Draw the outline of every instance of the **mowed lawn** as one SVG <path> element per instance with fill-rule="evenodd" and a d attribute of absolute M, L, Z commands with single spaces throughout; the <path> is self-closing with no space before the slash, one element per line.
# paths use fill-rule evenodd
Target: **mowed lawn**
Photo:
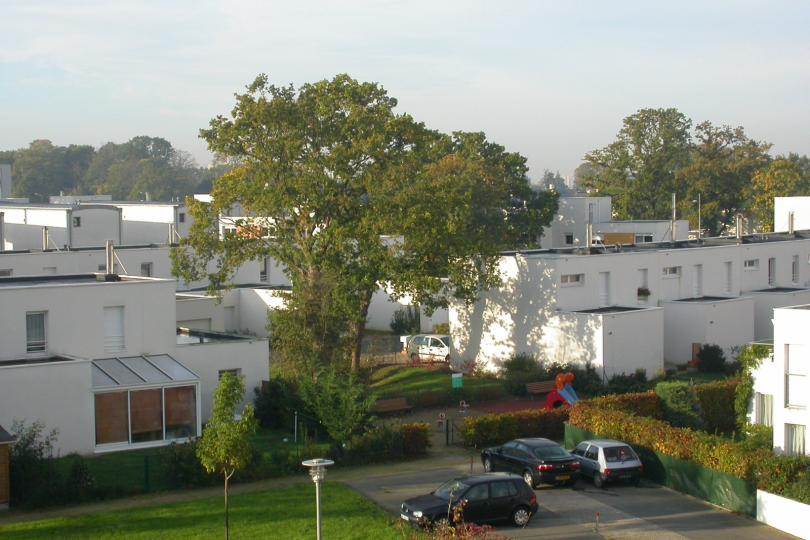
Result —
<path fill-rule="evenodd" d="M 424 368 L 401 366 L 387 366 L 377 370 L 371 375 L 370 389 L 380 397 L 407 397 L 429 392 L 441 394 L 450 392 L 452 388 L 451 373 Z M 502 383 L 496 379 L 492 378 L 464 376 L 463 386 L 466 391 L 474 391 L 483 388 L 498 390 L 502 388 Z"/>
<path fill-rule="evenodd" d="M 0 538 L 5 540 L 40 539 L 197 539 L 223 538 L 224 534 L 223 498 L 214 498 L 127 510 L 98 513 L 91 515 L 0 525 Z M 287 487 L 231 496 L 231 536 L 234 540 L 276 538 L 309 540 L 315 537 L 315 516 L 314 485 L 310 482 L 299 486 Z M 403 535 L 398 525 L 390 516 L 373 504 L 342 484 L 328 482 L 322 490 L 323 532 L 325 538 L 356 539 L 402 539 Z"/>

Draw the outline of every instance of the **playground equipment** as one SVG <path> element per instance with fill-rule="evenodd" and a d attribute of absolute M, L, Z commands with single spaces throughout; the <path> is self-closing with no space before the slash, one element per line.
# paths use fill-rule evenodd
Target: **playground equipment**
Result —
<path fill-rule="evenodd" d="M 558 373 L 555 378 L 555 388 L 547 395 L 545 409 L 555 409 L 561 407 L 569 407 L 574 405 L 579 399 L 575 391 L 572 386 L 575 377 L 573 373 L 570 372 L 566 373 Z"/>

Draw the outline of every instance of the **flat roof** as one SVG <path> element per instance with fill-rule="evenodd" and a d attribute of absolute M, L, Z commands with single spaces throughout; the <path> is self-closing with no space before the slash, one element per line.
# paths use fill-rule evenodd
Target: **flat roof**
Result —
<path fill-rule="evenodd" d="M 798 230 L 791 234 L 787 232 L 763 233 L 744 235 L 740 238 L 734 236 L 722 237 L 715 237 L 667 242 L 654 242 L 639 244 L 611 244 L 595 247 L 561 247 L 545 249 L 511 250 L 501 252 L 502 256 L 513 256 L 519 254 L 529 257 L 543 258 L 548 257 L 552 258 L 589 255 L 595 255 L 654 252 L 685 249 L 698 249 L 727 246 L 803 240 L 810 240 L 810 230 Z"/>
<path fill-rule="evenodd" d="M 49 286 L 56 285 L 100 284 L 111 283 L 134 282 L 163 281 L 174 281 L 169 279 L 111 274 L 96 273 L 94 274 L 43 275 L 39 276 L 24 276 L 0 277 L 0 288 Z"/>
<path fill-rule="evenodd" d="M 810 289 L 805 288 L 785 287 L 771 287 L 773 288 L 757 289 L 759 290 L 750 291 L 748 292 L 759 293 L 784 293 L 791 292 L 810 291 Z"/>
<path fill-rule="evenodd" d="M 709 296 L 701 296 L 699 297 L 691 297 L 683 298 L 675 300 L 670 300 L 673 302 L 691 302 L 695 303 L 706 302 L 713 302 L 731 300 L 736 300 L 742 297 L 731 297 Z"/>
<path fill-rule="evenodd" d="M 77 360 L 76 358 L 72 358 L 56 355 L 51 356 L 26 358 L 20 358 L 0 361 L 0 367 L 10 366 L 29 365 L 73 361 Z"/>
<path fill-rule="evenodd" d="M 646 307 L 634 307 L 612 306 L 607 307 L 603 307 L 591 309 L 579 310 L 574 311 L 578 313 L 599 314 L 619 313 L 624 312 L 637 311 L 647 309 Z"/>
<path fill-rule="evenodd" d="M 40 253 L 65 253 L 76 252 L 99 251 L 104 251 L 107 246 L 90 246 L 86 247 L 69 247 L 58 249 L 47 249 L 43 250 L 35 249 L 13 250 L 0 250 L 0 256 L 4 255 Z M 151 243 L 149 244 L 136 244 L 114 245 L 114 250 L 145 249 L 152 249 L 174 247 L 179 244 L 174 243 L 170 244 L 166 243 L 160 244 Z"/>
<path fill-rule="evenodd" d="M 178 327 L 176 334 L 176 343 L 179 345 L 187 345 L 211 343 L 218 343 L 240 341 L 244 341 L 259 338 L 224 332 L 219 332 L 189 329 Z"/>

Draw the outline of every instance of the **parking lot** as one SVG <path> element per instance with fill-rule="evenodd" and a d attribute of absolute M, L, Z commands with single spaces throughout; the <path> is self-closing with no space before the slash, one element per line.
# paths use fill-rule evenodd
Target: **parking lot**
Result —
<path fill-rule="evenodd" d="M 498 532 L 512 538 L 553 538 L 572 539 L 629 538 L 681 539 L 702 539 L 733 538 L 737 540 L 795 538 L 745 517 L 724 511 L 698 500 L 651 483 L 644 483 L 639 487 L 619 485 L 596 490 L 590 482 L 580 480 L 573 488 L 543 487 L 536 490 L 539 506 L 538 513 L 524 530 L 505 525 L 495 526 Z M 430 492 L 443 482 L 470 471 L 468 467 L 461 466 L 427 470 L 420 472 L 374 476 L 345 482 L 398 517 L 400 504 L 409 497 Z M 475 473 L 482 472 L 479 464 L 475 464 Z"/>

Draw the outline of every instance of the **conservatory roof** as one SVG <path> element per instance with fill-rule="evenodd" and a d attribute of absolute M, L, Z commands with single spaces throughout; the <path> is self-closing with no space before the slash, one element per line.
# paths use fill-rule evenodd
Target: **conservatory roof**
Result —
<path fill-rule="evenodd" d="M 181 382 L 194 382 L 199 381 L 199 376 L 192 372 L 169 355 L 165 354 L 96 359 L 92 361 L 92 389 L 108 389 L 166 384 Z"/>

